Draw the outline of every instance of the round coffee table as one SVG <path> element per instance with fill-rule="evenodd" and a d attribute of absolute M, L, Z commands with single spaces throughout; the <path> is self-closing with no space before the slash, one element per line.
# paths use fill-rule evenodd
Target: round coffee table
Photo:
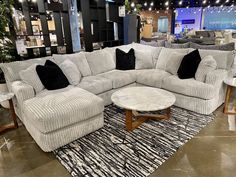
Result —
<path fill-rule="evenodd" d="M 171 93 L 167 91 L 161 89 L 149 87 L 128 87 L 130 88 L 125 88 L 115 92 L 112 96 L 111 99 L 113 103 L 119 107 L 124 108 L 126 111 L 126 128 L 128 131 L 132 131 L 146 121 L 150 119 L 159 119 L 157 120 L 165 119 L 169 119 L 170 117 L 171 112 L 170 107 L 174 104 L 176 100 L 175 96 Z M 158 111 L 160 110 L 165 110 L 166 114 L 162 115 L 152 114 L 144 114 L 138 112 L 147 112 Z M 132 119 L 135 118 L 135 120 Z"/>

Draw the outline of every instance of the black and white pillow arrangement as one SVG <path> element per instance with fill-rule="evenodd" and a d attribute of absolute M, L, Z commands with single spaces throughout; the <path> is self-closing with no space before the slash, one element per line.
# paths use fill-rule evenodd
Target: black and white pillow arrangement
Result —
<path fill-rule="evenodd" d="M 181 79 L 187 79 L 194 78 L 198 81 L 205 82 L 206 76 L 208 73 L 216 69 L 217 68 L 217 64 L 215 59 L 211 56 L 210 55 L 206 56 L 202 59 L 198 50 L 194 50 L 186 55 L 184 54 L 175 52 L 170 55 L 167 62 L 166 71 L 174 75 L 176 75 Z"/>
<path fill-rule="evenodd" d="M 52 90 L 61 89 L 66 87 L 70 85 L 78 85 L 81 79 L 81 74 L 74 63 L 69 60 L 66 60 L 63 62 L 58 66 L 57 64 L 50 60 L 46 60 L 45 64 L 44 65 L 40 65 L 34 64 L 28 68 L 24 70 L 20 71 L 19 75 L 20 75 L 21 80 L 30 85 L 34 88 L 35 92 L 38 93 L 44 89 L 45 88 L 48 90 Z"/>

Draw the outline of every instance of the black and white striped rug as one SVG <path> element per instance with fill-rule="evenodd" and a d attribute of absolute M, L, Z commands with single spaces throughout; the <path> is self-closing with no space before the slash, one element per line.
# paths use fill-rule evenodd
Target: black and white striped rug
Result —
<path fill-rule="evenodd" d="M 77 177 L 83 176 L 90 177 L 107 177 L 120 176 L 145 177 L 149 175 L 178 150 L 178 148 L 184 144 L 200 131 L 205 126 L 214 119 L 213 115 L 206 116 L 175 107 L 172 108 L 172 118 L 169 120 L 155 121 L 151 120 L 141 126 L 130 133 L 125 130 L 124 123 L 124 111 L 112 105 L 105 108 L 104 116 L 105 118 L 105 124 L 103 128 L 54 151 L 54 153 L 61 163 L 69 172 L 72 176 Z"/>

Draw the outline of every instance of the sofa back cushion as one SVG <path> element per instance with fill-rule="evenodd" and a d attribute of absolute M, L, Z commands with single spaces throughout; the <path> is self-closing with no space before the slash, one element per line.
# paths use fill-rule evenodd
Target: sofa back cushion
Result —
<path fill-rule="evenodd" d="M 219 45 L 202 45 L 191 42 L 190 44 L 190 48 L 199 49 L 205 49 L 208 50 L 206 49 L 213 50 L 219 50 Z"/>
<path fill-rule="evenodd" d="M 235 57 L 235 52 L 233 51 L 228 51 L 212 50 L 207 50 L 199 49 L 199 52 L 202 59 L 206 56 L 209 55 L 210 55 L 216 60 L 217 64 L 217 68 L 220 69 L 225 69 L 227 70 L 231 68 L 233 64 Z"/>
<path fill-rule="evenodd" d="M 53 58 L 51 57 L 45 57 L 43 58 L 31 59 L 29 60 L 19 61 L 8 63 L 2 63 L 0 66 L 4 73 L 6 81 L 11 82 L 18 80 L 21 80 L 19 73 L 22 70 L 24 70 L 30 67 L 31 65 L 36 64 L 41 64 L 41 65 L 45 64 L 46 60 L 53 60 Z"/>
<path fill-rule="evenodd" d="M 80 53 L 70 54 L 63 54 L 65 55 L 54 54 L 53 57 L 58 65 L 59 65 L 64 62 L 64 61 L 68 59 L 74 63 L 76 65 L 82 76 L 89 76 L 91 75 L 91 71 L 88 63 L 86 59 L 85 54 L 84 52 L 78 52 Z"/>
<path fill-rule="evenodd" d="M 96 75 L 102 73 L 113 70 L 116 67 L 115 64 L 114 60 L 111 54 L 104 50 L 96 50 L 98 51 L 90 52 L 86 52 L 85 55 L 91 70 L 92 74 L 92 75 Z"/>
<path fill-rule="evenodd" d="M 147 42 L 143 40 L 142 41 L 141 39 L 140 44 L 147 45 L 155 47 L 164 47 L 165 45 L 165 40 L 160 40 Z"/>
<path fill-rule="evenodd" d="M 189 50 L 190 49 L 174 49 L 166 48 L 162 48 L 162 51 L 161 49 L 160 54 L 156 63 L 156 69 L 159 69 L 166 70 L 167 63 L 169 60 L 172 54 L 176 52 L 184 54 L 187 54 Z"/>
<path fill-rule="evenodd" d="M 151 51 L 147 50 L 135 50 L 135 69 L 152 69 L 153 67 L 153 55 L 152 57 L 153 53 Z"/>
<path fill-rule="evenodd" d="M 146 52 L 146 55 L 152 55 L 147 57 L 149 58 L 152 57 L 153 63 L 153 67 L 152 67 L 153 69 L 156 64 L 156 62 L 158 58 L 163 47 L 155 47 L 141 44 L 137 43 L 132 43 L 132 47 L 135 51 L 137 50 L 141 51 Z"/>
<path fill-rule="evenodd" d="M 183 48 L 189 48 L 190 47 L 190 43 L 189 42 L 181 44 L 175 43 L 171 43 L 167 41 L 165 41 L 165 47 L 168 48 L 180 49 Z"/>
<path fill-rule="evenodd" d="M 177 72 L 183 59 L 185 55 L 186 54 L 180 53 L 175 52 L 173 53 L 172 53 L 167 63 L 166 70 L 168 72 L 174 75 L 177 75 Z"/>

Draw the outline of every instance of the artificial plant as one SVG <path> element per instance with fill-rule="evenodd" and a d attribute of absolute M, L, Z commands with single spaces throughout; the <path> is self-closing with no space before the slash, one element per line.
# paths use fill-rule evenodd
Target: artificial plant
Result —
<path fill-rule="evenodd" d="M 12 16 L 11 18 L 13 4 L 13 0 L 0 0 L 0 63 L 3 63 L 13 61 L 15 60 L 15 50 L 16 52 L 15 42 L 13 37 L 10 33 L 9 31 L 9 27 L 10 25 L 13 26 L 12 21 Z M 5 82 L 4 78 L 3 73 L 0 68 L 0 83 L 4 83 Z"/>
<path fill-rule="evenodd" d="M 137 5 L 136 3 L 134 7 L 131 7 L 131 3 L 133 3 L 128 0 L 125 0 L 125 6 L 127 14 L 137 14 L 141 11 L 142 5 L 137 3 Z M 135 9 L 137 10 L 134 10 Z"/>

